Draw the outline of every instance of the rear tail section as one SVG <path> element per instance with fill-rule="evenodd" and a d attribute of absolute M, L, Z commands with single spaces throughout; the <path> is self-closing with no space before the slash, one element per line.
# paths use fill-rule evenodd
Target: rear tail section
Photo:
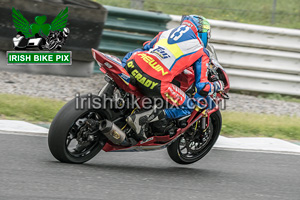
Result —
<path fill-rule="evenodd" d="M 121 88 L 127 92 L 133 94 L 137 96 L 143 96 L 138 92 L 137 88 L 130 84 L 130 76 L 128 72 L 122 67 L 122 64 L 120 59 L 114 56 L 106 54 L 94 49 L 92 49 L 92 54 L 99 66 L 101 71 L 105 74 L 106 74 L 113 79 L 116 84 Z"/>

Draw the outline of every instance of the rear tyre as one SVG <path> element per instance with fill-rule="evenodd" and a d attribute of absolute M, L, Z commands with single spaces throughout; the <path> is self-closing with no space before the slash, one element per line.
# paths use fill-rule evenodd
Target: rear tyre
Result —
<path fill-rule="evenodd" d="M 183 150 L 188 148 L 184 148 L 184 146 L 187 142 L 185 140 L 184 135 L 181 136 L 167 148 L 168 153 L 171 159 L 177 163 L 180 164 L 191 164 L 203 158 L 211 149 L 214 145 L 218 138 L 221 130 L 222 124 L 222 119 L 220 111 L 219 110 L 210 115 L 210 125 L 208 131 L 207 131 L 210 136 L 208 142 L 197 152 L 190 152 L 187 150 L 184 153 Z"/>
<path fill-rule="evenodd" d="M 62 107 L 53 120 L 50 127 L 48 137 L 48 144 L 50 151 L 55 158 L 61 162 L 78 164 L 86 162 L 91 159 L 100 152 L 106 142 L 106 138 L 100 133 L 96 133 L 96 140 L 89 143 L 78 151 L 74 151 L 70 150 L 69 146 L 72 141 L 73 140 L 78 138 L 78 133 L 81 127 L 80 124 L 83 124 L 84 120 L 86 120 L 88 115 L 89 116 L 94 113 L 102 119 L 109 119 L 107 112 L 104 110 L 90 110 L 86 104 L 84 105 L 84 109 L 80 110 L 76 109 L 76 99 L 74 98 Z M 77 124 L 79 127 L 76 128 Z"/>

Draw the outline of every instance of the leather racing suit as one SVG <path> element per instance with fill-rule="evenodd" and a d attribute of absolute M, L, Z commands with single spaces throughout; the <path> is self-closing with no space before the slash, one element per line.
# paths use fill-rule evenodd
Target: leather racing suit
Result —
<path fill-rule="evenodd" d="M 209 55 L 197 33 L 196 29 L 187 25 L 181 25 L 181 26 L 165 31 L 161 32 L 149 42 L 145 44 L 143 48 L 129 53 L 123 58 L 122 63 L 131 76 L 130 81 L 131 84 L 138 87 L 143 94 L 147 96 L 162 97 L 171 104 L 179 107 L 164 110 L 167 118 L 178 118 L 190 114 L 194 107 L 193 101 L 178 87 L 172 83 L 173 79 L 189 67 L 192 66 L 195 74 L 195 85 L 198 93 L 193 97 L 197 99 L 205 97 L 213 93 L 214 89 L 213 84 L 208 81 L 207 74 L 207 69 L 209 62 Z"/>

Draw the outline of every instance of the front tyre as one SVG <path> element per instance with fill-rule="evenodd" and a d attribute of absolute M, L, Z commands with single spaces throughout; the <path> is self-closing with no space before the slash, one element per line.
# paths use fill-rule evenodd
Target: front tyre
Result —
<path fill-rule="evenodd" d="M 193 141 L 194 140 L 187 141 L 190 139 L 184 136 L 184 134 L 182 135 L 174 142 L 167 148 L 168 152 L 169 155 L 172 160 L 179 164 L 190 164 L 195 162 L 199 160 L 205 156 L 211 149 L 214 145 L 217 140 L 221 130 L 222 123 L 222 119 L 220 111 L 219 110 L 210 115 L 210 125 L 208 129 L 205 134 L 206 139 L 204 140 L 207 142 L 200 141 L 196 139 Z"/>
<path fill-rule="evenodd" d="M 86 127 L 87 125 L 100 120 L 109 118 L 105 111 L 106 110 L 94 110 L 88 109 L 88 105 L 84 104 L 84 109 L 76 109 L 76 99 L 74 98 L 62 107 L 53 120 L 50 127 L 48 137 L 48 144 L 50 151 L 55 158 L 61 162 L 78 164 L 86 162 L 94 157 L 102 149 L 106 142 L 106 138 L 100 133 L 98 129 L 90 130 L 90 127 Z"/>

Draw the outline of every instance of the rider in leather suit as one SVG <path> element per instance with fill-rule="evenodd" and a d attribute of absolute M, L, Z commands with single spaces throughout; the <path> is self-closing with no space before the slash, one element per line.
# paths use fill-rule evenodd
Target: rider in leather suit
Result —
<path fill-rule="evenodd" d="M 171 104 L 177 106 L 176 108 L 165 109 L 161 111 L 154 108 L 148 111 L 144 111 L 129 116 L 127 119 L 128 124 L 132 127 L 143 140 L 147 139 L 143 130 L 143 126 L 147 123 L 166 118 L 178 118 L 190 114 L 198 101 L 193 101 L 178 87 L 172 83 L 174 78 L 192 65 L 195 75 L 195 85 L 197 92 L 193 99 L 202 99 L 217 91 L 223 90 L 223 86 L 222 82 L 218 81 L 212 83 L 208 81 L 207 74 L 207 68 L 209 64 L 209 53 L 205 48 L 210 37 L 210 24 L 203 16 L 190 15 L 188 16 L 182 16 L 181 26 L 165 31 L 161 32 L 149 42 L 144 45 L 142 49 L 138 49 L 127 54 L 122 61 L 123 65 L 130 75 L 130 83 L 140 89 L 145 96 L 162 97 Z"/>

